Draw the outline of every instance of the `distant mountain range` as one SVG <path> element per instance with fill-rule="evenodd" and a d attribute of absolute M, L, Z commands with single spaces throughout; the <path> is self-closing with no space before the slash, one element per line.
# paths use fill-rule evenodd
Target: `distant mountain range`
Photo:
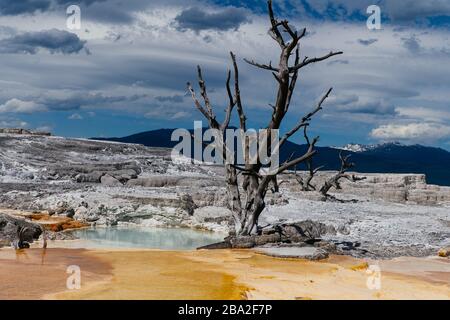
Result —
<path fill-rule="evenodd" d="M 314 166 L 324 166 L 324 170 L 334 170 L 338 169 L 340 165 L 339 156 L 339 151 L 344 150 L 346 154 L 352 154 L 351 160 L 356 163 L 356 171 L 363 173 L 411 173 L 426 174 L 428 183 L 440 185 L 450 186 L 450 152 L 439 148 L 429 147 L 418 145 L 404 145 L 397 143 L 384 143 L 386 144 L 372 145 L 349 144 L 343 147 L 317 147 L 318 155 L 314 157 Z M 156 147 L 171 148 L 179 143 L 171 141 L 171 135 L 174 129 L 162 129 L 144 132 L 120 138 L 91 138 L 97 140 L 139 144 L 151 147 Z M 280 154 L 280 161 L 282 162 L 289 158 L 291 155 L 295 156 L 303 154 L 306 150 L 306 146 L 297 144 L 289 141 L 283 147 Z"/>

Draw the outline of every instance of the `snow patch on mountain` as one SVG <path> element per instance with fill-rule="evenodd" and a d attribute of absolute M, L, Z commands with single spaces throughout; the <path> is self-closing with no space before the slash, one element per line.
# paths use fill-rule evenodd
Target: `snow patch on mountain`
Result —
<path fill-rule="evenodd" d="M 397 146 L 401 146 L 404 145 L 398 142 L 389 142 L 387 143 L 383 143 L 379 144 L 369 145 L 360 144 L 350 143 L 340 147 L 338 146 L 331 146 L 331 148 L 346 151 L 358 153 L 360 153 L 384 147 L 393 145 Z"/>

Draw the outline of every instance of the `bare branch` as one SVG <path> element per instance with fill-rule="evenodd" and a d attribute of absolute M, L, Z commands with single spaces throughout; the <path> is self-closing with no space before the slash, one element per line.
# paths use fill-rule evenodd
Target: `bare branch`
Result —
<path fill-rule="evenodd" d="M 324 168 L 326 166 L 319 166 L 318 168 L 314 169 L 313 173 L 315 174 Z"/>
<path fill-rule="evenodd" d="M 280 147 L 294 134 L 301 128 L 307 126 L 312 117 L 321 110 L 322 110 L 322 105 L 324 102 L 329 96 L 332 91 L 331 87 L 327 92 L 321 99 L 316 108 L 309 113 L 301 119 L 297 125 L 294 128 L 284 135 L 279 144 Z"/>
<path fill-rule="evenodd" d="M 308 125 L 304 126 L 304 137 L 308 145 L 309 147 L 311 143 L 310 142 L 309 138 L 307 134 L 307 130 L 308 126 L 306 126 Z"/>
<path fill-rule="evenodd" d="M 283 26 L 283 27 L 285 31 L 289 34 L 294 41 L 298 38 L 297 33 L 294 31 L 292 29 L 289 25 L 289 22 L 286 20 L 284 20 L 279 23 Z"/>
<path fill-rule="evenodd" d="M 344 178 L 350 181 L 351 182 L 355 182 L 362 181 L 367 179 L 367 177 L 359 177 L 353 174 L 354 175 L 350 175 L 346 174 L 341 177 Z"/>
<path fill-rule="evenodd" d="M 290 42 L 289 44 L 287 48 L 286 48 L 288 53 L 290 54 L 294 48 L 298 45 L 299 41 L 306 35 L 306 28 L 303 29 L 301 34 L 299 35 L 298 35 L 297 31 L 293 31 L 291 27 L 289 26 L 289 22 L 286 20 L 285 20 L 281 22 L 281 24 L 284 28 L 287 33 L 291 36 L 292 40 L 291 44 Z"/>
<path fill-rule="evenodd" d="M 324 56 L 317 58 L 305 58 L 302 63 L 297 64 L 289 69 L 291 73 L 296 71 L 312 63 L 314 63 L 322 61 L 334 56 L 343 54 L 343 52 L 341 51 L 337 52 L 333 52 L 331 51 L 330 53 Z"/>
<path fill-rule="evenodd" d="M 215 118 L 209 98 L 207 94 L 206 85 L 204 79 L 203 81 L 202 71 L 200 66 L 197 67 L 198 71 L 198 80 L 200 89 L 200 93 L 202 96 L 204 100 L 205 104 L 205 106 L 209 114 L 211 119 L 213 119 Z"/>
<path fill-rule="evenodd" d="M 226 110 L 225 119 L 221 126 L 221 131 L 223 131 L 228 128 L 231 118 L 231 114 L 233 109 L 236 104 L 236 102 L 233 98 L 230 85 L 231 75 L 231 70 L 228 70 L 226 84 L 227 93 L 229 98 L 229 104 Z"/>
<path fill-rule="evenodd" d="M 350 181 L 354 182 L 366 179 L 364 178 L 359 178 L 354 175 L 350 175 L 346 174 L 347 171 L 355 166 L 355 164 L 348 162 L 349 157 L 350 159 L 351 154 L 344 157 L 341 150 L 339 156 L 341 163 L 341 168 L 337 174 L 326 180 L 324 184 L 321 188 L 320 191 L 324 196 L 328 197 L 328 191 L 333 187 L 340 189 L 339 179 L 340 180 L 344 178 Z"/>
<path fill-rule="evenodd" d="M 283 38 L 278 28 L 280 24 L 275 18 L 273 10 L 272 1 L 273 0 L 268 0 L 268 8 L 270 20 L 272 27 L 269 32 L 269 34 L 273 39 L 279 43 L 279 45 L 283 48 L 285 47 L 285 43 Z"/>
<path fill-rule="evenodd" d="M 273 151 L 273 155 L 274 154 L 278 153 L 283 144 L 302 127 L 305 129 L 304 134 L 306 140 L 311 150 L 317 142 L 319 138 L 317 136 L 311 144 L 306 132 L 306 128 L 309 126 L 309 122 L 313 116 L 321 110 L 322 110 L 322 105 L 328 97 L 332 91 L 331 87 L 327 92 L 321 99 L 315 109 L 302 118 L 300 122 L 291 130 L 283 136 Z M 291 168 L 294 165 L 290 165 Z"/>
<path fill-rule="evenodd" d="M 306 34 L 306 30 L 307 32 L 306 28 L 304 28 L 301 34 L 297 37 L 298 39 L 298 41 L 302 39 Z"/>
<path fill-rule="evenodd" d="M 191 95 L 193 100 L 196 107 L 208 120 L 209 122 L 210 118 L 210 115 L 204 108 L 198 100 L 196 96 L 195 92 L 190 82 L 187 83 L 188 91 L 189 91 Z"/>
<path fill-rule="evenodd" d="M 314 150 L 315 144 L 319 141 L 319 137 L 316 137 L 311 144 L 310 147 L 306 153 L 302 156 L 288 162 L 283 165 L 278 169 L 276 174 L 279 174 L 289 169 L 290 168 L 295 166 L 309 159 L 314 156 L 317 152 L 318 151 Z"/>
<path fill-rule="evenodd" d="M 314 169 L 313 164 L 313 158 L 309 158 L 306 162 L 306 165 L 309 172 L 309 176 L 304 180 L 302 178 L 300 183 L 301 183 L 303 190 L 304 191 L 316 190 L 316 187 L 313 185 L 311 183 L 316 173 L 324 167 L 322 166 L 318 168 Z M 308 148 L 312 147 L 311 146 L 310 140 L 308 136 L 307 131 L 308 126 L 304 126 L 304 137 L 308 145 Z"/>
<path fill-rule="evenodd" d="M 295 150 L 294 152 L 292 152 L 285 162 L 284 164 L 285 164 L 291 161 L 295 154 Z"/>
<path fill-rule="evenodd" d="M 298 70 L 294 72 L 290 83 L 288 92 L 288 96 L 285 108 L 285 112 L 287 112 L 289 108 L 292 98 L 293 94 L 296 84 L 298 76 Z M 296 48 L 295 60 L 295 64 L 296 66 L 299 62 L 300 56 L 300 49 L 298 44 Z"/>
<path fill-rule="evenodd" d="M 277 82 L 280 84 L 281 84 L 281 80 L 278 74 L 274 72 L 272 72 L 272 74 Z"/>
<path fill-rule="evenodd" d="M 254 170 L 245 168 L 243 168 L 234 164 L 230 164 L 230 166 L 241 172 L 243 173 L 241 174 L 253 175 L 259 177 L 257 178 L 262 178 L 262 177 L 259 173 Z"/>
<path fill-rule="evenodd" d="M 236 61 L 236 57 L 233 52 L 230 52 L 231 57 L 233 64 L 234 69 L 235 85 L 235 99 L 237 107 L 237 111 L 239 116 L 240 122 L 240 127 L 245 133 L 246 129 L 246 119 L 247 119 L 244 112 L 241 99 L 239 83 L 239 71 L 238 66 Z"/>
<path fill-rule="evenodd" d="M 339 157 L 341 161 L 341 166 L 340 173 L 342 174 L 346 172 L 349 169 L 353 168 L 356 165 L 353 163 L 349 163 L 348 160 L 351 156 L 351 154 L 347 155 L 348 156 L 343 157 L 342 153 L 342 149 L 339 154 Z"/>
<path fill-rule="evenodd" d="M 269 65 L 263 64 L 258 63 L 253 60 L 244 59 L 245 62 L 249 64 L 262 69 L 271 71 L 275 72 L 279 72 L 279 69 L 276 68 L 272 66 L 271 62 L 270 61 Z"/>

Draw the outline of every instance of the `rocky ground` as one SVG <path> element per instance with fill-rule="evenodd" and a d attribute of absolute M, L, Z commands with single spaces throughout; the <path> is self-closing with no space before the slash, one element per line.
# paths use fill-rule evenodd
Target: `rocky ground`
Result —
<path fill-rule="evenodd" d="M 108 226 L 130 223 L 146 226 L 164 226 L 197 228 L 226 233 L 229 229 L 228 220 L 229 213 L 225 206 L 222 170 L 218 167 L 198 165 L 184 159 L 171 160 L 170 150 L 134 145 L 24 134 L 0 134 L 0 208 L 44 212 L 51 217 L 63 217 L 83 224 Z M 324 201 L 316 192 L 301 192 L 293 174 L 283 175 L 280 193 L 268 195 L 266 211 L 262 215 L 261 225 L 272 225 L 265 230 L 266 238 L 280 237 L 287 233 L 294 237 L 301 231 L 310 230 L 315 238 L 320 238 L 328 242 L 314 241 L 315 247 L 328 246 L 324 249 L 359 256 L 374 256 L 379 257 L 435 255 L 439 249 L 450 246 L 450 188 L 427 185 L 424 175 L 368 175 L 366 180 L 352 184 L 343 182 L 343 190 L 333 190 L 333 194 L 339 201 Z M 324 171 L 314 180 L 317 184 L 333 173 Z M 4 229 L 0 222 L 0 238 Z M 268 245 L 263 241 L 257 245 Z M 284 248 L 291 246 L 285 243 Z"/>

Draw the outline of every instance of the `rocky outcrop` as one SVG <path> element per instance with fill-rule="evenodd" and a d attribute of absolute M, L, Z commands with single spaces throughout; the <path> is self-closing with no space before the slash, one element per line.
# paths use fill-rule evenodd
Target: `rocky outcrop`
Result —
<path fill-rule="evenodd" d="M 142 171 L 141 168 L 134 163 L 119 163 L 115 164 L 92 165 L 78 166 L 68 166 L 64 168 L 54 168 L 47 174 L 50 176 L 71 176 L 78 183 L 100 183 L 112 186 L 122 185 L 130 180 L 137 178 Z M 104 182 L 102 181 L 102 177 L 106 177 Z M 119 181 L 119 184 L 115 183 L 115 180 Z"/>
<path fill-rule="evenodd" d="M 223 207 L 223 208 L 227 207 L 227 201 L 226 190 L 223 188 L 213 187 L 209 187 L 207 192 L 198 192 L 200 191 L 193 192 L 192 196 L 194 201 L 198 207 Z"/>
<path fill-rule="evenodd" d="M 219 224 L 228 223 L 232 214 L 230 210 L 226 208 L 213 206 L 206 206 L 196 209 L 194 212 L 194 218 L 197 222 L 201 224 L 208 223 L 214 223 Z"/>
<path fill-rule="evenodd" d="M 0 213 L 0 243 L 6 244 L 17 240 L 17 233 L 19 228 L 27 228 L 24 232 L 23 240 L 29 243 L 31 243 L 39 238 L 42 232 L 41 226 L 35 223 L 29 222 L 25 220 Z"/>
<path fill-rule="evenodd" d="M 101 184 L 103 185 L 112 187 L 117 186 L 122 186 L 122 184 L 119 180 L 112 176 L 108 174 L 104 174 L 100 179 Z"/>
<path fill-rule="evenodd" d="M 180 192 L 177 190 L 163 192 L 161 193 L 146 189 L 138 190 L 132 189 L 122 185 L 115 187 L 102 185 L 93 190 L 90 188 L 80 193 L 68 193 L 51 196 L 36 201 L 35 204 L 47 211 L 52 215 L 59 216 L 66 216 L 70 213 L 73 213 L 73 218 L 78 221 L 93 225 L 105 225 L 107 226 L 116 225 L 121 222 L 153 225 L 158 226 L 168 225 L 178 227 L 190 227 L 194 219 L 194 214 L 197 207 L 192 198 L 188 193 Z M 205 229 L 215 226 L 209 224 Z"/>
<path fill-rule="evenodd" d="M 442 203 L 446 203 L 450 202 L 450 187 L 443 187 L 427 185 L 425 188 L 419 189 L 414 189 L 408 190 L 407 196 L 407 200 L 414 203 L 426 205 L 434 205 Z"/>
<path fill-rule="evenodd" d="M 219 179 L 215 178 L 201 177 L 194 177 L 174 175 L 154 175 L 135 179 L 128 181 L 127 186 L 134 187 L 138 186 L 139 187 L 156 188 L 173 187 L 178 186 L 183 187 L 190 187 L 193 189 L 208 187 L 223 187 L 223 182 Z"/>
<path fill-rule="evenodd" d="M 32 131 L 24 129 L 16 128 L 0 128 L 0 134 L 4 134 L 21 135 L 25 135 L 44 136 L 51 136 L 51 133 L 47 132 L 36 131 Z"/>
<path fill-rule="evenodd" d="M 74 179 L 77 183 L 99 183 L 101 182 L 101 178 L 104 174 L 105 176 L 105 172 L 93 171 L 95 172 L 87 173 L 88 174 L 81 173 L 76 175 Z M 57 174 L 56 173 L 54 174 L 49 174 L 53 176 Z"/>
<path fill-rule="evenodd" d="M 430 185 L 426 184 L 426 176 L 422 174 L 371 174 L 349 173 L 359 176 L 364 176 L 366 180 L 355 182 L 342 181 L 340 190 L 332 189 L 332 193 L 338 193 L 355 195 L 397 203 L 412 203 L 422 205 L 436 205 L 450 202 L 450 187 L 445 187 Z M 313 184 L 320 187 L 335 172 L 328 172 L 324 171 L 317 174 L 314 178 Z M 293 177 L 288 175 L 284 175 L 283 179 L 288 182 L 288 187 L 294 191 L 301 192 L 300 187 Z M 311 200 L 325 200 L 314 192 L 302 192 L 302 195 Z"/>
<path fill-rule="evenodd" d="M 159 188 L 167 187 L 172 186 L 177 186 L 179 183 L 181 179 L 180 177 L 172 176 L 156 176 L 152 177 L 140 178 L 128 181 L 127 186 L 133 187 L 136 186 L 144 187 Z"/>
<path fill-rule="evenodd" d="M 319 239 L 323 236 L 327 234 L 335 235 L 337 233 L 335 228 L 333 226 L 318 222 L 310 220 L 303 221 L 294 223 L 276 225 L 265 230 L 263 230 L 263 234 L 271 234 L 278 233 L 289 242 L 305 242 L 310 240 Z"/>
<path fill-rule="evenodd" d="M 245 249 L 264 246 L 268 245 L 293 244 L 297 247 L 306 244 L 314 244 L 315 242 L 319 242 L 321 237 L 327 234 L 336 234 L 336 230 L 333 226 L 329 226 L 319 222 L 316 222 L 309 220 L 299 222 L 286 224 L 273 225 L 263 229 L 260 234 L 248 236 L 239 236 L 231 235 L 225 238 L 224 242 L 203 247 L 198 249 L 220 249 L 228 247 L 228 248 Z"/>

